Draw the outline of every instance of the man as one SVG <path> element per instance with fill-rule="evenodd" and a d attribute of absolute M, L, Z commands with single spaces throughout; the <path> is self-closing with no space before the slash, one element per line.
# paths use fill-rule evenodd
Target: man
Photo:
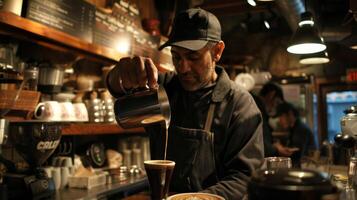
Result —
<path fill-rule="evenodd" d="M 308 155 L 308 151 L 311 146 L 312 148 L 313 142 L 313 135 L 309 127 L 300 120 L 299 113 L 297 109 L 291 104 L 286 102 L 284 102 L 277 106 L 277 115 L 279 118 L 279 123 L 282 129 L 290 131 L 289 132 L 288 138 L 285 146 L 290 147 L 290 152 L 283 156 L 290 156 L 292 160 L 294 167 L 300 167 L 300 160 L 302 156 Z"/>
<path fill-rule="evenodd" d="M 262 88 L 259 92 L 258 96 L 252 95 L 257 105 L 261 112 L 263 119 L 263 127 L 264 147 L 265 157 L 279 156 L 283 156 L 290 153 L 289 149 L 278 143 L 274 144 L 273 143 L 272 129 L 269 124 L 269 120 L 270 116 L 274 116 L 276 112 L 276 108 L 278 104 L 284 101 L 283 91 L 281 87 L 277 84 L 273 82 L 267 82 Z"/>
<path fill-rule="evenodd" d="M 176 162 L 171 184 L 171 192 L 206 192 L 220 195 L 227 199 L 242 199 L 246 192 L 247 183 L 252 172 L 261 166 L 264 152 L 263 150 L 262 123 L 261 115 L 250 94 L 235 85 L 230 79 L 222 67 L 216 66 L 223 52 L 225 45 L 221 38 L 221 29 L 219 21 L 213 14 L 201 9 L 188 9 L 178 14 L 174 20 L 173 29 L 168 41 L 159 49 L 170 46 L 176 73 L 158 74 L 157 69 L 150 58 L 137 57 L 121 59 L 113 70 L 109 73 L 107 81 L 109 89 L 114 96 L 120 96 L 128 89 L 147 86 L 151 88 L 156 88 L 158 83 L 162 84 L 166 89 L 170 103 L 171 111 L 171 122 L 169 131 L 167 159 Z M 150 136 L 152 159 L 163 159 L 163 135 L 159 125 L 145 127 Z"/>

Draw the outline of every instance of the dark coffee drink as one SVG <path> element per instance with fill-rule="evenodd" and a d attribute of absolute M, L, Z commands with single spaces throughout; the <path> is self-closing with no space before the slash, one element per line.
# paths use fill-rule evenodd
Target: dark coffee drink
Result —
<path fill-rule="evenodd" d="M 147 175 L 149 182 L 151 194 L 151 199 L 154 200 L 159 200 L 166 199 L 168 194 L 169 188 L 170 183 L 173 170 L 174 170 L 175 162 L 167 160 L 147 160 L 149 161 L 144 161 L 144 164 Z"/>

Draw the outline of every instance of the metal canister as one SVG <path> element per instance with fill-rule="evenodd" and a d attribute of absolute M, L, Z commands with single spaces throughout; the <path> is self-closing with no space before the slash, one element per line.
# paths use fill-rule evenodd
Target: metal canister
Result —
<path fill-rule="evenodd" d="M 104 114 L 102 100 L 97 98 L 95 99 L 85 100 L 85 104 L 87 108 L 88 112 L 89 121 L 92 122 L 98 123 L 99 122 L 104 122 Z"/>
<path fill-rule="evenodd" d="M 121 97 L 117 99 L 114 105 L 114 109 L 116 120 L 122 128 L 128 128 L 139 127 L 154 123 L 163 121 L 167 125 L 170 123 L 171 113 L 169 102 L 165 89 L 161 86 L 157 89 L 151 89 L 135 92 L 132 94 Z"/>

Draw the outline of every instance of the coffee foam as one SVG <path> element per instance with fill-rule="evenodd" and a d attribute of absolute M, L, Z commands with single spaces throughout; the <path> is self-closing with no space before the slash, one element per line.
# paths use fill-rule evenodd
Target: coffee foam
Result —
<path fill-rule="evenodd" d="M 144 161 L 144 165 L 148 166 L 152 168 L 162 168 L 162 166 L 169 167 L 173 167 L 175 166 L 175 162 L 174 161 L 162 160 L 146 160 L 148 161 Z"/>
<path fill-rule="evenodd" d="M 220 196 L 212 194 L 204 193 L 180 193 L 182 194 L 178 194 L 168 197 L 167 200 L 224 200 L 224 198 Z"/>

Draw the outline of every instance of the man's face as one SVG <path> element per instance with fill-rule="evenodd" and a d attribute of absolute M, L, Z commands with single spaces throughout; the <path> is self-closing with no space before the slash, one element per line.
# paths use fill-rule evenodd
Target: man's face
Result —
<path fill-rule="evenodd" d="M 283 113 L 285 114 L 281 114 L 279 117 L 279 124 L 283 130 L 288 130 L 289 128 L 290 121 L 289 116 L 287 113 Z"/>
<path fill-rule="evenodd" d="M 192 51 L 184 48 L 173 46 L 171 50 L 172 55 L 173 63 L 178 74 L 178 77 L 183 88 L 188 91 L 194 91 L 204 87 L 209 84 L 213 81 L 216 75 L 215 70 L 215 63 L 212 57 L 211 48 L 207 47 L 207 46 L 197 51 Z"/>

